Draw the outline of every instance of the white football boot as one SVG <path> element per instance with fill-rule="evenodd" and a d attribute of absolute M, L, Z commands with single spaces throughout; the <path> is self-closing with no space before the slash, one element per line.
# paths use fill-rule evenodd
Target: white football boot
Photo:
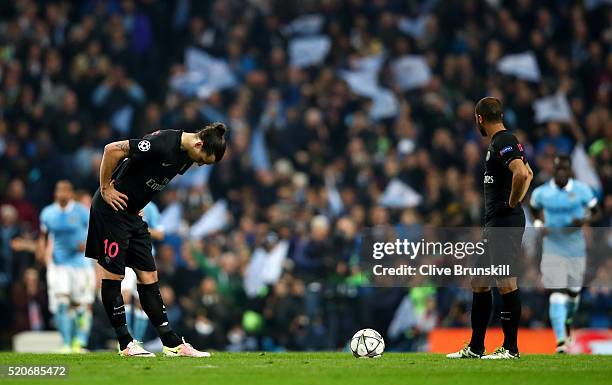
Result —
<path fill-rule="evenodd" d="M 183 343 L 174 348 L 170 348 L 165 346 L 163 348 L 163 352 L 164 356 L 171 357 L 176 357 L 180 356 L 202 358 L 211 356 L 212 355 L 208 352 L 196 350 L 192 345 L 188 343 L 182 338 Z"/>
<path fill-rule="evenodd" d="M 478 359 L 482 357 L 484 353 L 484 351 L 480 354 L 476 352 L 475 353 L 467 343 L 462 349 L 457 352 L 451 353 L 446 355 L 447 358 L 454 359 Z"/>
<path fill-rule="evenodd" d="M 138 341 L 134 340 L 130 342 L 126 348 L 118 353 L 120 356 L 129 357 L 155 357 L 155 354 L 146 350 L 142 347 Z"/>
<path fill-rule="evenodd" d="M 506 349 L 502 347 L 498 347 L 492 354 L 482 356 L 481 359 L 488 359 L 492 360 L 505 359 L 516 359 L 520 358 L 520 354 L 517 352 L 518 353 L 513 353 Z"/>

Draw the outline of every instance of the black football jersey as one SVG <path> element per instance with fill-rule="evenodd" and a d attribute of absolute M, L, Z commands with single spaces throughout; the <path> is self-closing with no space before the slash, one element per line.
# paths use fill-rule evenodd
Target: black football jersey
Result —
<path fill-rule="evenodd" d="M 156 193 L 164 189 L 171 179 L 178 174 L 183 174 L 193 163 L 186 151 L 180 150 L 182 130 L 159 130 L 140 139 L 129 139 L 129 155 L 114 169 L 112 178 L 115 182 L 115 188 L 128 196 L 128 203 L 127 212 L 132 213 L 137 213 L 149 203 Z"/>
<path fill-rule="evenodd" d="M 496 133 L 492 138 L 486 154 L 484 181 L 485 211 L 485 224 L 500 216 L 523 215 L 522 209 L 520 205 L 510 208 L 508 203 L 511 191 L 513 174 L 508 167 L 511 161 L 515 159 L 520 159 L 526 163 L 524 155 L 523 147 L 514 135 L 505 129 Z"/>

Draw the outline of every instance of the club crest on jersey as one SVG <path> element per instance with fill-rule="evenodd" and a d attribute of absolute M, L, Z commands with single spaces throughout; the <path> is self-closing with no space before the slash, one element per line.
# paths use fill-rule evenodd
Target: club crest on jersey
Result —
<path fill-rule="evenodd" d="M 504 147 L 504 148 L 500 150 L 500 155 L 502 156 L 506 153 L 512 150 L 512 146 L 508 146 Z"/>
<path fill-rule="evenodd" d="M 150 142 L 147 140 L 142 140 L 137 144 L 138 148 L 141 152 L 145 152 L 149 150 L 151 146 Z"/>

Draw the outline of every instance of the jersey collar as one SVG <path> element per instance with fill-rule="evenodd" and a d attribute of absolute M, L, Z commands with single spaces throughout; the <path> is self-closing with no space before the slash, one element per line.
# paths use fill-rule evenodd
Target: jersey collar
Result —
<path fill-rule="evenodd" d="M 573 184 L 573 178 L 569 178 L 567 183 L 566 184 L 562 189 L 566 191 L 566 192 L 570 192 L 572 190 Z M 560 189 L 556 184 L 554 181 L 554 178 L 550 180 L 550 182 L 551 186 L 556 189 Z"/>
<path fill-rule="evenodd" d="M 74 201 L 72 200 L 70 201 L 69 201 L 67 205 L 63 208 L 56 202 L 54 204 L 60 212 L 67 212 L 71 211 L 74 205 Z"/>

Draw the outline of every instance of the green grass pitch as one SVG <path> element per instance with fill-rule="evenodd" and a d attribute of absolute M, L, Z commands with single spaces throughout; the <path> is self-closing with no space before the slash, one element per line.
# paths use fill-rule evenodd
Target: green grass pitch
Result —
<path fill-rule="evenodd" d="M 216 385 L 223 384 L 321 385 L 334 384 L 361 385 L 410 384 L 439 384 L 468 385 L 497 383 L 506 385 L 517 384 L 557 385 L 574 384 L 609 384 L 612 377 L 612 356 L 587 356 L 525 355 L 520 360 L 504 361 L 460 360 L 448 360 L 441 355 L 410 353 L 389 353 L 378 359 L 354 359 L 350 353 L 214 353 L 213 357 L 204 359 L 182 358 L 123 358 L 111 353 L 96 353 L 84 355 L 68 355 L 0 353 L 0 365 L 68 365 L 68 376 L 64 379 L 23 378 L 19 379 L 0 378 L 1 384 L 141 384 L 145 385 L 204 384 Z"/>

